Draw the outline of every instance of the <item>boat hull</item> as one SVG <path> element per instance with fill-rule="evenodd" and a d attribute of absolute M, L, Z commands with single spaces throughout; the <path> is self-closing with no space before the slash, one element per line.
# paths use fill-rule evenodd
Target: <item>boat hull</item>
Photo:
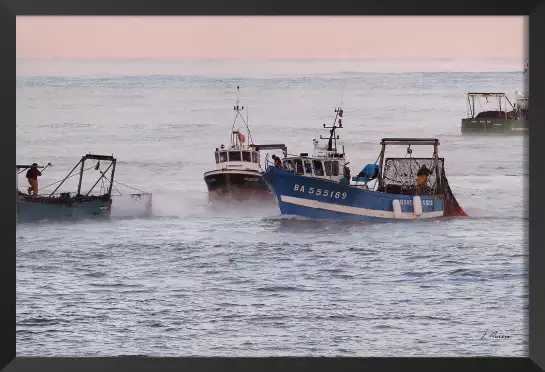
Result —
<path fill-rule="evenodd" d="M 274 202 L 273 194 L 263 179 L 261 173 L 257 171 L 227 170 L 217 170 L 208 172 L 204 174 L 204 179 L 207 185 L 210 201 L 250 201 L 250 200 Z"/>
<path fill-rule="evenodd" d="M 20 222 L 29 221 L 52 220 L 76 220 L 94 218 L 109 218 L 111 213 L 112 199 L 107 199 L 79 200 L 74 198 L 62 200 L 40 197 L 33 199 L 27 196 L 19 196 L 17 200 L 17 220 Z"/>
<path fill-rule="evenodd" d="M 528 121 L 524 120 L 499 119 L 491 118 L 475 118 L 473 119 L 462 119 L 461 124 L 461 132 L 464 134 L 493 134 L 514 135 L 518 135 L 528 133 Z"/>
<path fill-rule="evenodd" d="M 327 180 L 301 176 L 275 167 L 270 167 L 262 176 L 272 191 L 277 201 L 280 211 L 284 215 L 293 215 L 317 219 L 354 220 L 375 222 L 379 221 L 416 220 L 443 217 L 444 213 L 443 209 L 444 201 L 442 196 L 436 196 L 424 195 L 416 198 L 412 195 L 399 195 L 373 191 Z M 413 202 L 418 202 L 420 206 L 414 207 Z M 394 212 L 394 204 L 398 205 Z"/>

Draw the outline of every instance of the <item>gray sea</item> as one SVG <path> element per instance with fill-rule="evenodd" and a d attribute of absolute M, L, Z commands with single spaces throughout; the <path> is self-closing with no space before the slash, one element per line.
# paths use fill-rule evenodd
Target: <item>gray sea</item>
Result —
<path fill-rule="evenodd" d="M 526 146 L 524 137 L 473 137 L 460 134 L 460 119 L 467 114 L 466 91 L 500 91 L 513 98 L 515 89 L 522 90 L 522 72 L 464 72 L 370 71 L 350 61 L 48 61 L 17 60 L 17 162 L 53 163 L 39 180 L 42 187 L 65 176 L 86 152 L 112 154 L 119 160 L 115 178 L 125 184 L 153 193 L 153 216 L 139 217 L 120 199 L 115 202 L 111 221 L 20 223 L 17 228 L 17 356 L 113 356 L 120 355 L 193 356 L 527 356 L 527 261 Z M 381 137 L 412 136 L 438 137 L 451 189 L 470 217 L 440 221 L 369 224 L 281 217 L 277 208 L 246 207 L 214 208 L 208 204 L 203 173 L 215 167 L 213 149 L 229 142 L 238 85 L 255 143 L 285 143 L 293 153 L 312 150 L 312 139 L 324 134 L 322 123 L 332 124 L 336 104 L 344 108 L 343 129 L 339 131 L 353 173 L 377 159 Z"/>

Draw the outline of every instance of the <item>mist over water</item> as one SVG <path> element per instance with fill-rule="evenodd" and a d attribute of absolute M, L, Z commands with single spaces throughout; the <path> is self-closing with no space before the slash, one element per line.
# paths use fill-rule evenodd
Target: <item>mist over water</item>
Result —
<path fill-rule="evenodd" d="M 527 153 L 524 137 L 473 137 L 460 135 L 460 120 L 466 113 L 466 91 L 498 91 L 513 96 L 515 89 L 522 90 L 521 72 L 432 72 L 374 73 L 345 61 L 244 61 L 188 62 L 178 61 L 54 62 L 18 61 L 17 94 L 17 162 L 54 163 L 40 179 L 40 187 L 64 177 L 85 152 L 112 154 L 117 158 L 116 180 L 153 194 L 151 216 L 142 216 L 141 205 L 120 187 L 123 196 L 115 197 L 111 221 L 43 222 L 17 226 L 17 355 L 70 356 L 96 355 L 215 356 L 325 355 L 368 356 L 526 356 L 527 279 L 525 233 L 528 224 L 526 203 Z M 332 123 L 335 105 L 342 101 L 344 112 L 343 129 L 339 132 L 353 174 L 378 157 L 382 137 L 439 137 L 449 185 L 470 218 L 373 224 L 314 220 L 280 215 L 275 205 L 209 205 L 203 173 L 215 167 L 213 150 L 229 141 L 238 84 L 255 143 L 285 143 L 290 153 L 309 152 L 324 123 Z M 511 336 L 507 339 L 480 339 L 486 330 Z M 413 156 L 430 156 L 426 149 L 415 149 Z M 390 156 L 405 156 L 404 148 L 392 150 Z"/>

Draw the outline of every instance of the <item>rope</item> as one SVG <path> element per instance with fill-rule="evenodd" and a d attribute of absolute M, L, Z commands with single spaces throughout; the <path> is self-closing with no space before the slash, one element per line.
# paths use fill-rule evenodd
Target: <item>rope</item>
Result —
<path fill-rule="evenodd" d="M 119 194 L 121 197 L 123 195 L 114 185 L 113 187 Z"/>
<path fill-rule="evenodd" d="M 337 107 L 342 106 L 344 102 L 344 95 L 346 88 L 348 80 L 349 79 L 344 79 L 344 80 L 341 87 L 341 95 L 340 100 L 337 101 Z"/>
<path fill-rule="evenodd" d="M 118 181 L 114 181 L 112 182 L 120 184 L 128 188 L 138 191 L 142 193 L 146 193 L 145 191 L 129 186 Z M 124 195 L 114 186 L 113 187 L 120 195 Z M 110 182 L 111 182 L 109 178 L 108 178 L 105 174 L 103 178 Z M 104 174 L 102 171 L 100 172 L 103 174 Z"/>
<path fill-rule="evenodd" d="M 74 173 L 74 174 L 66 178 L 56 181 L 55 182 L 41 188 L 38 190 L 42 190 L 46 188 L 54 185 L 64 181 L 75 176 L 79 175 L 79 173 Z M 93 166 L 84 170 L 83 172 L 85 172 L 95 167 Z"/>
<path fill-rule="evenodd" d="M 145 191 L 129 186 L 118 181 L 114 181 L 114 183 L 117 183 L 122 185 L 128 188 L 138 191 L 142 193 L 146 193 Z"/>
<path fill-rule="evenodd" d="M 484 109 L 480 100 L 478 98 L 478 102 L 480 106 L 482 111 L 484 111 Z M 488 104 L 488 101 L 487 102 Z"/>

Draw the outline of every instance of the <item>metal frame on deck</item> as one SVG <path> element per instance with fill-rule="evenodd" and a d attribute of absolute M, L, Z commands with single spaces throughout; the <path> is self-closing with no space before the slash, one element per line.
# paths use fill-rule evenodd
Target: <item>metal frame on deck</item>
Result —
<path fill-rule="evenodd" d="M 435 138 L 383 138 L 381 141 L 381 151 L 379 157 L 380 170 L 379 187 L 383 186 L 384 166 L 386 145 L 402 145 L 409 146 L 413 145 L 422 146 L 433 146 L 434 149 L 433 154 L 434 164 L 439 190 L 442 190 L 442 186 L 441 178 L 439 172 L 438 149 L 440 143 L 439 139 Z"/>
<path fill-rule="evenodd" d="M 102 179 L 106 179 L 109 183 L 107 194 L 104 196 L 111 196 L 113 186 L 116 164 L 117 160 L 111 155 L 106 155 L 88 154 L 83 156 L 68 174 L 48 196 L 48 197 L 52 197 L 65 182 L 69 178 L 73 175 L 74 171 L 80 166 L 78 186 L 77 190 L 76 197 L 89 196 L 96 186 Z M 84 165 L 87 160 L 109 161 L 110 163 L 104 172 L 98 169 L 98 163 L 95 169 L 100 171 L 101 175 L 85 195 L 81 195 L 82 181 L 83 181 Z M 19 169 L 23 169 L 31 168 L 31 165 L 15 165 L 19 175 Z M 38 166 L 38 168 L 44 169 L 51 165 L 50 163 L 46 166 Z M 106 177 L 109 170 L 110 172 L 110 177 Z M 17 183 L 17 191 L 18 189 L 18 181 Z"/>
<path fill-rule="evenodd" d="M 468 107 L 468 119 L 474 119 L 476 115 L 475 106 L 475 97 L 485 97 L 483 98 L 493 97 L 497 99 L 498 111 L 502 112 L 502 98 L 504 99 L 504 103 L 503 110 L 507 111 L 508 107 L 507 102 L 513 111 L 515 108 L 505 93 L 496 93 L 490 92 L 492 93 L 482 92 L 471 92 L 467 93 Z"/>
<path fill-rule="evenodd" d="M 278 149 L 283 151 L 284 156 L 287 156 L 287 146 L 284 144 L 274 144 L 256 145 L 253 144 L 248 146 L 253 147 L 254 147 L 256 151 L 267 150 L 273 150 Z"/>
<path fill-rule="evenodd" d="M 114 178 L 116 164 L 116 160 L 113 156 L 105 155 L 88 154 L 83 156 L 61 183 L 57 187 L 49 196 L 52 196 L 61 186 L 72 174 L 77 167 L 81 164 L 80 170 L 80 174 L 76 196 L 81 196 L 81 191 L 84 169 L 84 165 L 87 160 L 109 161 L 111 163 L 108 167 L 104 172 L 100 171 L 101 175 L 94 184 L 91 188 L 84 196 L 88 196 L 99 182 L 105 177 L 110 183 L 108 188 L 108 192 L 104 195 L 110 196 L 112 190 Z M 109 180 L 106 176 L 106 173 L 111 169 L 111 172 Z"/>

